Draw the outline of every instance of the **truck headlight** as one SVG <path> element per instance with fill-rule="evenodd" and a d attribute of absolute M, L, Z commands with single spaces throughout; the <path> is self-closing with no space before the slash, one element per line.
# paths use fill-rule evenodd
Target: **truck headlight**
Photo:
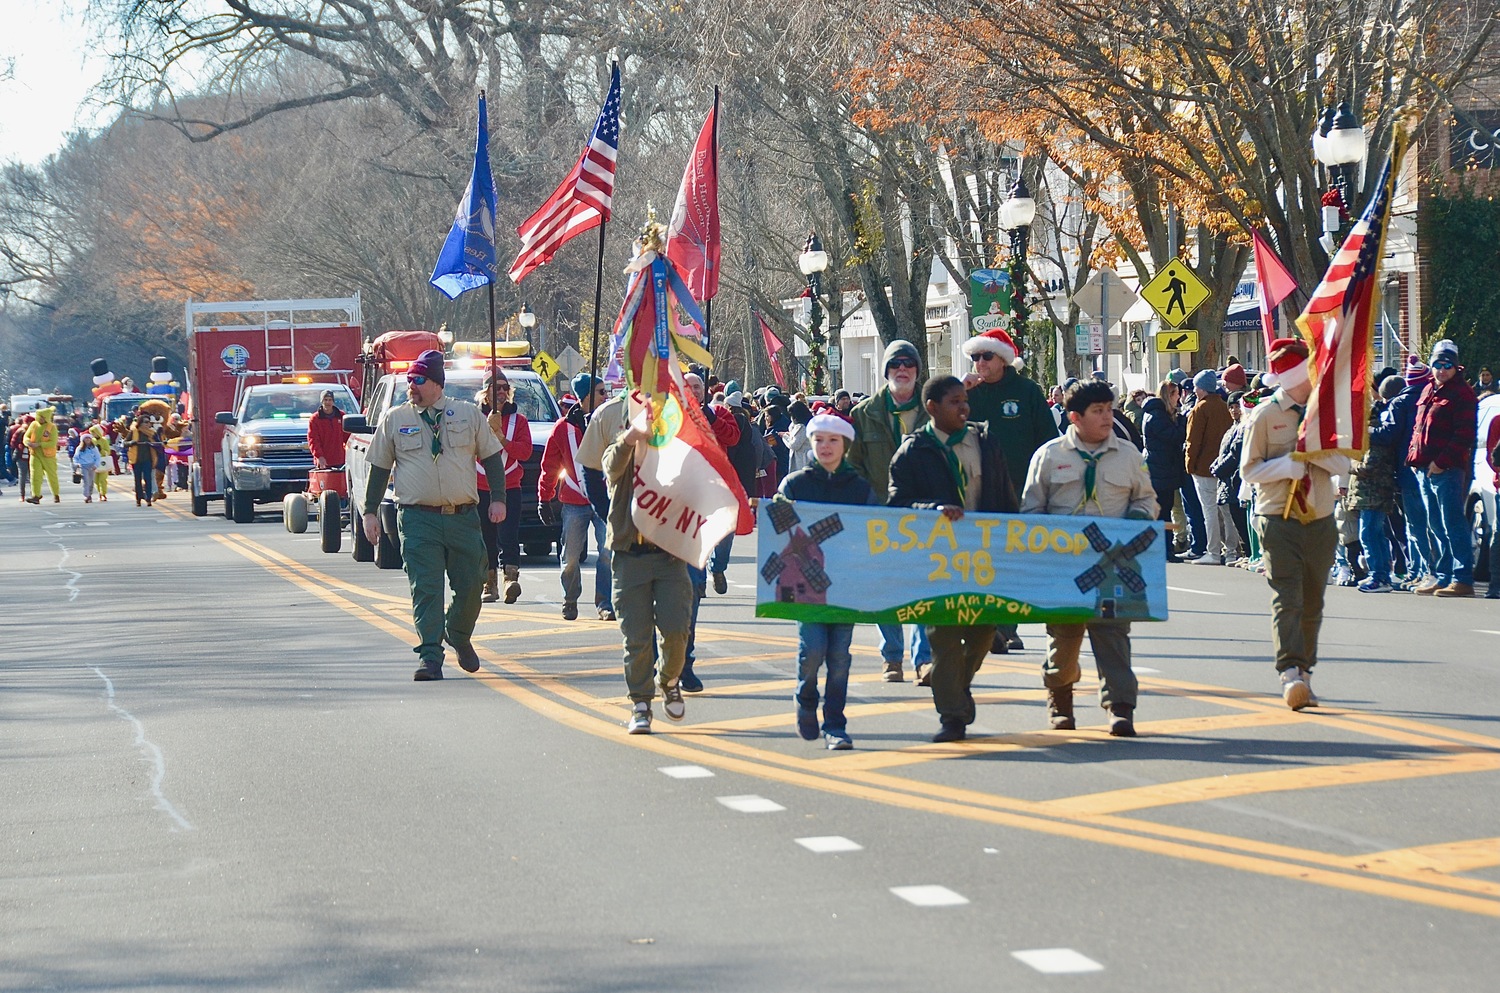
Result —
<path fill-rule="evenodd" d="M 242 456 L 252 456 L 258 453 L 260 443 L 260 439 L 257 435 L 250 434 L 240 438 L 237 447 L 238 454 Z"/>

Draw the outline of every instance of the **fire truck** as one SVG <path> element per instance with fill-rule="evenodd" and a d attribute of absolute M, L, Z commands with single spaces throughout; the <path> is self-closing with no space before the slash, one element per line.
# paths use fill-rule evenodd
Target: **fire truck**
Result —
<path fill-rule="evenodd" d="M 187 303 L 185 312 L 196 442 L 188 475 L 194 516 L 206 516 L 210 500 L 224 499 L 224 515 L 241 524 L 252 521 L 257 503 L 279 503 L 287 493 L 304 491 L 313 462 L 306 442 L 307 418 L 323 388 L 332 388 L 354 408 L 363 384 L 356 374 L 362 338 L 360 297 L 345 298 Z M 304 411 L 306 394 L 313 395 L 312 407 Z"/>
<path fill-rule="evenodd" d="M 426 349 L 445 351 L 445 395 L 472 400 L 480 389 L 490 362 L 489 342 L 449 342 L 434 332 L 419 330 L 391 330 L 365 345 L 358 362 L 363 368 L 364 417 L 344 419 L 344 428 L 351 433 L 346 445 L 352 553 L 356 561 L 374 561 L 379 568 L 400 568 L 401 560 L 393 486 L 389 488 L 378 510 L 382 525 L 379 545 L 371 545 L 364 533 L 361 520 L 368 470 L 366 458 L 374 430 L 389 409 L 407 401 L 406 369 Z M 532 370 L 529 345 L 525 342 L 498 342 L 494 366 L 501 368 L 512 385 L 512 398 L 529 423 L 533 444 L 533 455 L 523 464 L 522 489 L 527 496 L 522 502 L 520 542 L 527 556 L 546 556 L 560 540 L 560 527 L 542 524 L 538 514 L 536 495 L 543 449 L 561 415 L 556 402 L 545 382 Z"/>

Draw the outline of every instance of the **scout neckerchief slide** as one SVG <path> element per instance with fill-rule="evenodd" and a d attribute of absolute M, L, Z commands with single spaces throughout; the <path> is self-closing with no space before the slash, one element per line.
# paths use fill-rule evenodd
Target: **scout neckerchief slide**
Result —
<path fill-rule="evenodd" d="M 430 416 L 431 408 L 418 410 L 419 415 L 423 421 L 432 431 L 431 450 L 432 458 L 436 463 L 442 451 L 442 445 L 440 435 L 440 427 L 442 420 L 442 410 L 434 416 Z"/>
<path fill-rule="evenodd" d="M 929 422 L 922 429 L 939 445 L 945 456 L 950 473 L 957 487 L 960 505 L 965 504 L 967 487 L 969 480 L 967 471 L 957 457 L 955 449 L 967 436 L 967 424 L 950 434 L 946 442 L 939 438 L 933 425 Z"/>

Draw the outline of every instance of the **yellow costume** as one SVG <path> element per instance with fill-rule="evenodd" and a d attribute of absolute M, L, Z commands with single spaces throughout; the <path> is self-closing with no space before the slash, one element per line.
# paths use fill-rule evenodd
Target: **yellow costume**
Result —
<path fill-rule="evenodd" d="M 101 463 L 95 474 L 95 480 L 101 502 L 107 502 L 108 477 L 110 473 L 108 465 L 112 454 L 112 450 L 108 434 L 100 423 L 96 422 L 89 427 L 88 432 L 95 440 L 101 455 Z"/>
<path fill-rule="evenodd" d="M 39 503 L 42 490 L 42 479 L 44 474 L 49 481 L 55 502 L 60 502 L 60 494 L 57 470 L 58 431 L 54 419 L 54 408 L 42 407 L 35 411 L 36 420 L 28 427 L 24 437 L 25 443 L 30 450 L 32 494 L 31 503 Z"/>

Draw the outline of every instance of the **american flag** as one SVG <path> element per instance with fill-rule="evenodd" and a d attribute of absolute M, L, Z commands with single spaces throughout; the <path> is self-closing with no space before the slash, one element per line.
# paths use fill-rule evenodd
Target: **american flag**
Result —
<path fill-rule="evenodd" d="M 611 84 L 592 133 L 579 159 L 567 177 L 536 212 L 516 230 L 522 241 L 522 247 L 509 272 L 510 278 L 517 283 L 533 270 L 550 261 L 561 246 L 574 237 L 610 219 L 619 141 L 619 116 L 621 97 L 620 70 L 616 62 L 612 68 Z"/>
<path fill-rule="evenodd" d="M 1400 161 L 1405 142 L 1399 141 L 1382 170 L 1376 193 L 1342 245 L 1297 322 L 1311 353 L 1310 374 L 1314 386 L 1301 427 L 1297 451 L 1311 454 L 1338 452 L 1358 459 L 1368 447 L 1368 415 L 1370 407 L 1376 293 L 1395 182 L 1393 164 Z"/>

